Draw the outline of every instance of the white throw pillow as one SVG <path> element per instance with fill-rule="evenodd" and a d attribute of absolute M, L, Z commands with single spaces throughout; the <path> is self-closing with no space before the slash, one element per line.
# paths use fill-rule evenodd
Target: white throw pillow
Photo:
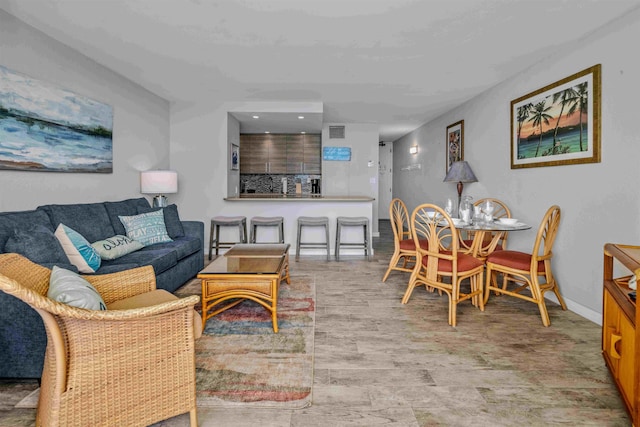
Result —
<path fill-rule="evenodd" d="M 92 310 L 106 310 L 106 305 L 101 296 L 91 284 L 79 275 L 71 271 L 54 266 L 51 273 L 48 293 L 48 297 L 54 300 L 72 306 Z"/>
<path fill-rule="evenodd" d="M 101 259 L 99 255 L 87 240 L 79 233 L 63 224 L 59 224 L 54 234 L 60 243 L 71 264 L 77 267 L 79 272 L 88 273 L 92 273 L 99 269 L 101 263 Z"/>
<path fill-rule="evenodd" d="M 164 220 L 164 215 L 162 210 L 151 212 L 133 216 L 119 216 L 120 221 L 122 222 L 126 230 L 127 236 L 142 243 L 145 246 L 159 243 L 172 241 L 167 232 Z"/>
<path fill-rule="evenodd" d="M 143 244 L 126 236 L 121 235 L 117 235 L 110 238 L 92 243 L 91 245 L 97 252 L 103 260 L 113 260 L 140 249 L 144 247 Z"/>

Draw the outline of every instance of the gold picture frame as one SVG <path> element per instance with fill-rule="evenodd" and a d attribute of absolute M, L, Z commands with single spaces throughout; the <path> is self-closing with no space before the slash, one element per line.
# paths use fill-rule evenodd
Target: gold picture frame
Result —
<path fill-rule="evenodd" d="M 600 133 L 601 101 L 601 65 L 598 64 L 511 101 L 511 169 L 590 163 L 599 163 L 601 159 Z"/>
<path fill-rule="evenodd" d="M 464 120 L 461 120 L 446 127 L 446 133 L 445 165 L 446 167 L 445 172 L 448 172 L 453 162 L 464 160 Z"/>

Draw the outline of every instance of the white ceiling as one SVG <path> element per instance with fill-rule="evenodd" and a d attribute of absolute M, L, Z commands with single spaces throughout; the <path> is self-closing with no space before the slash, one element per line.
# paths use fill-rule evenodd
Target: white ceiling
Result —
<path fill-rule="evenodd" d="M 639 0 L 111 0 L 0 0 L 0 8 L 166 99 L 191 102 L 207 99 L 236 102 L 322 102 L 323 121 L 333 123 L 371 123 L 379 125 L 381 141 L 392 141 L 471 98 L 640 5 Z M 255 125 L 248 115 L 240 127 Z"/>

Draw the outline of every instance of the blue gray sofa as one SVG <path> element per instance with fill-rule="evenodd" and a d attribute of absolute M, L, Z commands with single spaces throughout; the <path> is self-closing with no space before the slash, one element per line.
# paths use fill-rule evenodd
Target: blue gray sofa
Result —
<path fill-rule="evenodd" d="M 18 252 L 37 263 L 50 268 L 54 265 L 76 271 L 76 267 L 70 264 L 64 252 L 53 234 L 57 226 L 61 223 L 75 230 L 91 242 L 107 239 L 116 235 L 126 235 L 126 231 L 118 216 L 130 216 L 153 211 L 145 197 L 112 202 L 39 206 L 36 210 L 0 213 L 0 252 Z M 102 262 L 100 268 L 93 274 L 105 274 L 142 266 L 152 265 L 156 274 L 157 288 L 173 292 L 192 278 L 204 267 L 204 223 L 199 221 L 183 221 L 179 219 L 177 208 L 173 205 L 164 209 L 164 218 L 167 231 L 173 241 L 150 245 L 116 259 Z M 46 334 L 40 317 L 31 307 L 11 296 L 0 291 L 0 378 L 41 378 L 46 342 Z"/>

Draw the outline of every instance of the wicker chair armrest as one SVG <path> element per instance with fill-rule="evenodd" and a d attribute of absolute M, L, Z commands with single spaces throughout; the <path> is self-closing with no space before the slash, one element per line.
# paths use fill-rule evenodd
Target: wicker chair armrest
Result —
<path fill-rule="evenodd" d="M 100 275 L 88 275 L 83 277 L 93 285 L 102 297 L 106 304 L 126 298 L 148 292 L 156 289 L 156 279 L 153 267 L 149 266 L 144 266 L 119 272 Z"/>

